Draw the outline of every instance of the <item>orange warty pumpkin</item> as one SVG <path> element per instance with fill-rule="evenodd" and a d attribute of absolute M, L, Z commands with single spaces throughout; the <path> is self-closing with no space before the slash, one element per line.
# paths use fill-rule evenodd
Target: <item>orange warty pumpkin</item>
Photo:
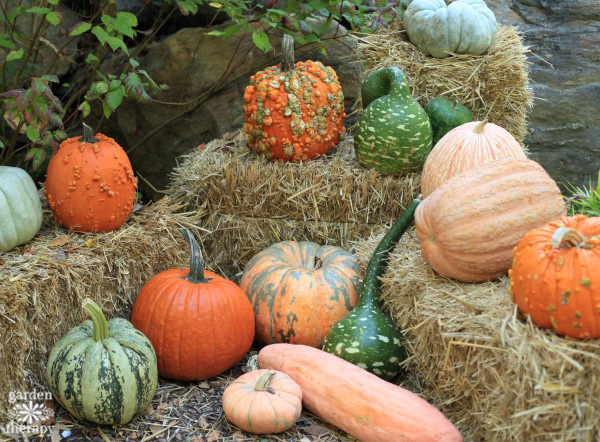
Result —
<path fill-rule="evenodd" d="M 292 427 L 300 417 L 302 410 L 302 392 L 300 386 L 285 373 L 274 370 L 261 369 L 246 373 L 238 378 L 226 388 L 223 394 L 223 408 L 226 418 L 242 430 L 258 434 L 267 434 L 283 432 Z"/>
<path fill-rule="evenodd" d="M 513 300 L 524 315 L 531 317 L 532 322 L 540 327 L 554 329 L 558 334 L 580 339 L 593 338 L 600 338 L 600 217 L 587 218 L 583 215 L 565 217 L 530 232 L 520 241 L 514 252 L 513 268 L 509 271 L 511 294 Z"/>
<path fill-rule="evenodd" d="M 422 256 L 440 275 L 466 282 L 480 282 L 497 278 L 506 273 L 512 262 L 512 250 L 531 229 L 539 227 L 566 214 L 566 207 L 557 185 L 539 164 L 527 159 L 504 159 L 484 164 L 476 168 L 466 171 L 439 187 L 418 206 L 415 215 L 416 232 L 420 241 Z"/>
<path fill-rule="evenodd" d="M 321 348 L 325 338 L 331 327 L 357 304 L 360 275 L 360 267 L 357 257 L 338 247 L 330 246 L 323 246 L 310 242 L 285 241 L 273 245 L 255 255 L 245 267 L 240 286 L 253 304 L 256 323 L 256 339 L 265 344 L 281 342 L 306 345 Z"/>
<path fill-rule="evenodd" d="M 181 229 L 191 247 L 190 269 L 171 269 L 158 274 L 145 284 L 134 303 L 131 321 L 151 342 L 156 352 L 159 375 L 167 378 L 190 381 L 206 379 L 220 374 L 241 360 L 250 348 L 254 337 L 254 316 L 251 305 L 244 293 L 236 284 L 212 272 L 204 270 L 204 263 L 199 246 L 190 231 Z"/>
<path fill-rule="evenodd" d="M 294 65 L 293 38 L 286 34 L 283 38 L 282 46 L 283 58 L 281 65 L 270 67 L 252 76 L 244 94 L 244 131 L 247 135 L 248 144 L 251 149 L 263 153 L 269 158 L 282 161 L 296 161 L 312 159 L 323 155 L 333 148 L 345 131 L 342 123 L 345 116 L 343 92 L 336 73 L 333 69 L 319 62 L 301 61 Z"/>
<path fill-rule="evenodd" d="M 51 157 L 48 167 L 44 193 L 48 200 L 49 205 L 57 222 L 69 229 L 82 232 L 107 232 L 117 229 L 125 222 L 132 211 L 136 196 L 137 184 L 130 162 L 124 150 L 111 138 L 99 133 L 94 136 L 90 128 L 84 124 L 84 136 L 66 139 Z"/>
<path fill-rule="evenodd" d="M 425 162 L 421 177 L 421 190 L 424 198 L 445 182 L 463 172 L 488 162 L 504 158 L 512 158 L 525 159 L 526 157 L 522 147 L 510 133 L 501 127 L 485 120 L 480 122 L 469 122 L 450 130 L 445 136 L 440 139 L 429 154 Z"/>

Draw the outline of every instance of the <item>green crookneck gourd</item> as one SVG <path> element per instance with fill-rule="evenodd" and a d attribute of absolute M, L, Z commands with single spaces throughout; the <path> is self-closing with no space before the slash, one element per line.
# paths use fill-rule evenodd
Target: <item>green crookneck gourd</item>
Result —
<path fill-rule="evenodd" d="M 361 291 L 361 296 L 358 304 L 353 310 L 334 325 L 327 335 L 324 343 L 323 350 L 354 364 L 386 380 L 390 380 L 400 373 L 400 364 L 407 356 L 403 343 L 403 337 L 388 315 L 381 310 L 378 301 L 381 284 L 379 279 L 387 265 L 389 254 L 413 220 L 415 211 L 421 200 L 415 199 L 411 203 L 390 229 L 379 243 L 368 264 Z"/>
<path fill-rule="evenodd" d="M 433 130 L 433 145 L 435 146 L 440 139 L 449 131 L 465 123 L 473 121 L 473 116 L 468 108 L 454 100 L 449 99 L 445 97 L 435 97 L 428 102 L 424 109 L 428 116 Z"/>
<path fill-rule="evenodd" d="M 387 67 L 371 73 L 362 84 L 361 93 L 364 111 L 360 118 L 354 137 L 354 145 L 359 164 L 391 175 L 418 171 L 432 148 L 432 129 L 426 113 L 416 100 L 411 96 L 409 87 L 404 73 L 398 67 Z"/>

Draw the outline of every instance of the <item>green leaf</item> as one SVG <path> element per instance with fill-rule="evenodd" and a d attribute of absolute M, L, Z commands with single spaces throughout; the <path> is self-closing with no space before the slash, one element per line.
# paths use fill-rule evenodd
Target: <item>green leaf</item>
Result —
<path fill-rule="evenodd" d="M 46 19 L 51 25 L 56 26 L 61 22 L 61 18 L 59 14 L 60 13 L 54 12 L 56 11 L 51 11 L 46 15 Z"/>
<path fill-rule="evenodd" d="M 20 49 L 16 51 L 14 50 L 10 51 L 7 56 L 6 61 L 16 60 L 21 59 L 24 55 L 25 51 L 24 48 L 20 48 Z"/>
<path fill-rule="evenodd" d="M 179 8 L 183 15 L 196 14 L 198 11 L 198 6 L 191 0 L 177 0 L 177 4 Z"/>
<path fill-rule="evenodd" d="M 82 111 L 83 116 L 84 118 L 88 116 L 90 113 L 91 109 L 90 105 L 87 101 L 83 101 L 78 108 L 78 110 Z"/>
<path fill-rule="evenodd" d="M 108 119 L 112 113 L 112 110 L 105 100 L 104 102 L 103 100 L 103 111 L 106 118 Z"/>
<path fill-rule="evenodd" d="M 1 139 L 0 142 L 0 149 L 3 149 L 5 146 L 3 142 L 2 141 Z"/>
<path fill-rule="evenodd" d="M 14 43 L 10 38 L 10 36 L 6 34 L 1 34 L 0 37 L 0 47 L 2 47 L 10 49 L 15 49 L 16 47 Z"/>
<path fill-rule="evenodd" d="M 133 14 L 128 12 L 127 12 L 122 11 L 117 13 L 117 20 L 125 23 L 132 27 L 138 25 L 138 21 L 136 15 Z"/>
<path fill-rule="evenodd" d="M 88 31 L 92 27 L 91 23 L 85 22 L 80 22 L 72 28 L 70 34 L 69 34 L 71 37 L 79 35 L 84 33 Z"/>
<path fill-rule="evenodd" d="M 44 15 L 50 12 L 51 10 L 48 8 L 46 8 L 35 6 L 36 7 L 32 7 L 26 10 L 26 12 L 34 13 L 40 15 Z"/>
<path fill-rule="evenodd" d="M 111 109 L 115 110 L 119 107 L 123 100 L 124 96 L 124 91 L 122 87 L 120 88 L 110 92 L 106 95 L 106 101 Z"/>
<path fill-rule="evenodd" d="M 55 75 L 46 75 L 38 78 L 41 80 L 43 80 L 55 83 L 59 83 L 59 80 L 57 76 Z"/>
<path fill-rule="evenodd" d="M 129 62 L 131 66 L 135 68 L 139 66 L 139 62 L 138 62 L 134 59 L 133 58 L 129 58 Z"/>
<path fill-rule="evenodd" d="M 85 61 L 87 64 L 91 64 L 97 61 L 98 61 L 98 57 L 97 57 L 93 54 L 92 53 L 88 53 L 88 54 L 86 57 Z"/>
<path fill-rule="evenodd" d="M 40 136 L 39 132 L 37 128 L 31 125 L 28 125 L 26 133 L 28 138 L 32 141 L 35 142 L 40 140 Z"/>
<path fill-rule="evenodd" d="M 258 48 L 264 52 L 265 52 L 271 49 L 272 47 L 269 40 L 269 36 L 263 31 L 255 31 L 252 33 L 252 37 L 253 41 Z"/>
<path fill-rule="evenodd" d="M 122 38 L 109 36 L 105 39 L 113 51 L 120 49 L 127 54 L 128 54 L 128 50 L 125 44 L 122 39 Z"/>
<path fill-rule="evenodd" d="M 92 28 L 91 33 L 94 34 L 102 45 L 106 43 L 106 42 L 109 37 L 108 33 L 101 27 L 97 25 Z"/>
<path fill-rule="evenodd" d="M 47 0 L 48 3 L 55 6 L 58 5 L 59 1 L 60 0 Z"/>
<path fill-rule="evenodd" d="M 25 158 L 27 160 L 32 160 L 32 166 L 34 170 L 39 169 L 41 165 L 42 165 L 46 158 L 46 153 L 45 149 L 41 148 L 31 148 L 28 152 Z M 49 138 L 50 134 L 46 134 L 46 138 Z"/>

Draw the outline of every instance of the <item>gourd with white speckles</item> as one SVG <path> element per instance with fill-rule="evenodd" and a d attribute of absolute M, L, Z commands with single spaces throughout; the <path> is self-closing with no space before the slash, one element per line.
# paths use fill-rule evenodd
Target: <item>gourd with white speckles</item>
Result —
<path fill-rule="evenodd" d="M 357 157 L 360 164 L 387 174 L 399 174 L 417 171 L 420 169 L 432 147 L 432 129 L 428 116 L 416 100 L 412 98 L 404 73 L 398 67 L 387 67 L 371 73 L 364 82 L 361 89 L 362 102 L 364 109 L 354 135 L 354 144 Z"/>
<path fill-rule="evenodd" d="M 335 146 L 345 132 L 343 125 L 344 111 L 344 97 L 338 77 L 334 70 L 320 62 L 300 61 L 294 64 L 293 38 L 287 34 L 283 36 L 282 47 L 283 58 L 281 65 L 270 67 L 257 73 L 250 78 L 250 85 L 245 89 L 243 110 L 245 122 L 243 129 L 246 134 L 249 147 L 271 159 L 281 161 L 298 161 L 316 158 L 325 154 Z"/>
<path fill-rule="evenodd" d="M 403 337 L 388 315 L 384 314 L 378 303 L 378 297 L 381 285 L 379 278 L 386 267 L 389 254 L 409 226 L 414 216 L 415 211 L 420 202 L 415 198 L 382 239 L 378 245 L 368 265 L 361 292 L 360 301 L 356 308 L 332 327 L 325 340 L 323 350 L 333 354 L 366 370 L 386 380 L 390 380 L 400 373 L 400 364 L 407 356 L 403 344 Z"/>
<path fill-rule="evenodd" d="M 124 150 L 111 138 L 99 133 L 94 136 L 90 128 L 84 124 L 84 136 L 66 139 L 53 155 L 49 163 L 44 193 L 47 197 L 49 205 L 57 222 L 69 229 L 81 232 L 107 232 L 119 228 L 127 219 L 133 209 L 137 188 L 137 179 L 134 175 L 130 162 Z"/>

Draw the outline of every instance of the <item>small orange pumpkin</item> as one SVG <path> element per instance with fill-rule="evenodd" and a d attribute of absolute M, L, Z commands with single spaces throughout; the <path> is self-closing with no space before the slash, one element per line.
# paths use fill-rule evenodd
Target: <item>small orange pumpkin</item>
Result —
<path fill-rule="evenodd" d="M 345 131 L 342 123 L 345 116 L 343 92 L 337 75 L 331 67 L 325 66 L 320 62 L 300 61 L 294 64 L 293 38 L 285 33 L 282 43 L 283 58 L 281 65 L 270 67 L 257 73 L 250 78 L 250 85 L 245 88 L 243 110 L 245 122 L 243 130 L 247 135 L 248 146 L 252 149 L 265 154 L 268 158 L 283 161 L 296 161 L 312 159 L 323 155 L 333 148 Z"/>
<path fill-rule="evenodd" d="M 199 246 L 190 231 L 181 229 L 191 248 L 189 269 L 171 269 L 158 274 L 145 284 L 134 303 L 131 321 L 151 342 L 156 352 L 159 375 L 167 378 L 190 381 L 206 379 L 220 374 L 241 360 L 250 348 L 254 337 L 254 316 L 252 307 L 244 293 L 236 284 L 212 272 L 204 270 L 204 263 Z"/>
<path fill-rule="evenodd" d="M 99 133 L 94 136 L 91 129 L 85 123 L 83 136 L 68 139 L 61 143 L 58 149 L 52 156 L 49 162 L 44 192 L 54 216 L 58 223 L 71 230 L 83 232 L 107 232 L 117 229 L 125 222 L 132 211 L 136 196 L 137 184 L 130 162 L 124 150 L 115 140 Z"/>
<path fill-rule="evenodd" d="M 593 339 L 600 338 L 600 217 L 588 218 L 582 214 L 571 217 L 563 217 L 540 228 L 532 230 L 523 238 L 515 249 L 512 268 L 509 272 L 511 295 L 519 310 L 541 328 L 553 328 L 558 334 L 580 339 L 589 338 Z"/>
<path fill-rule="evenodd" d="M 261 369 L 246 373 L 238 378 L 225 389 L 223 396 L 223 409 L 227 419 L 242 430 L 257 434 L 266 434 L 283 432 L 292 427 L 300 417 L 302 410 L 302 390 L 296 382 L 283 372 L 273 370 Z"/>

